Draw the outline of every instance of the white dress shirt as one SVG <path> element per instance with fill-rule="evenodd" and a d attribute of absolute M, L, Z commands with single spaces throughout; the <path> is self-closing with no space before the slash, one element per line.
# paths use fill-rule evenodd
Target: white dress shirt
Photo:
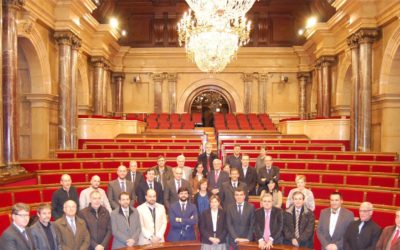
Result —
<path fill-rule="evenodd" d="M 340 210 L 340 208 L 335 212 L 337 213 L 333 213 L 332 208 L 331 210 L 330 217 L 329 228 L 329 232 L 330 236 L 333 236 L 335 228 L 337 223 Z"/>
<path fill-rule="evenodd" d="M 216 232 L 217 228 L 217 222 L 218 214 L 218 210 L 214 211 L 211 208 L 211 215 L 213 226 L 213 232 Z"/>

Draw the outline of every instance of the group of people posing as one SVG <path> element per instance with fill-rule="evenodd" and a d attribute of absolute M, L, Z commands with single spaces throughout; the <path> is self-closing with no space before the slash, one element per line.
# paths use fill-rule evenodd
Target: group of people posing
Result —
<path fill-rule="evenodd" d="M 194 169 L 185 166 L 185 157 L 181 155 L 177 157 L 177 166 L 173 168 L 167 166 L 164 156 L 158 157 L 156 166 L 147 170 L 145 176 L 137 170 L 137 161 L 131 161 L 129 169 L 122 165 L 118 167 L 116 179 L 108 183 L 107 192 L 100 187 L 100 177 L 96 175 L 92 177 L 89 187 L 81 191 L 79 196 L 68 173 L 61 177 L 61 188 L 53 193 L 52 204 L 41 204 L 37 209 L 37 221 L 28 227 L 30 216 L 30 207 L 22 203 L 16 203 L 12 209 L 12 218 L 13 222 L 0 239 L 0 249 L 27 249 L 50 250 L 61 249 L 84 250 L 88 249 L 99 250 L 108 249 L 110 242 L 113 249 L 131 246 L 163 243 L 168 222 L 170 226 L 166 239 L 170 242 L 189 241 L 200 239 L 202 249 L 236 249 L 240 242 L 257 241 L 260 249 L 269 249 L 276 244 L 314 248 L 315 214 L 315 201 L 312 191 L 306 188 L 306 177 L 299 174 L 296 178 L 296 187 L 290 191 L 286 199 L 285 210 L 282 209 L 282 193 L 278 186 L 280 175 L 279 167 L 273 166 L 273 159 L 264 153 L 256 161 L 256 167 L 249 167 L 249 155 L 241 154 L 239 145 L 234 147 L 234 154 L 226 158 L 226 166 L 222 168 L 222 161 L 213 153 L 211 144 L 206 144 L 206 151 L 198 157 L 198 163 Z M 352 212 L 342 206 L 343 198 L 340 193 L 335 192 L 330 195 L 330 207 L 321 211 L 316 232 L 322 248 L 327 250 L 346 249 L 371 249 L 391 250 L 400 249 L 400 210 L 396 210 L 395 225 L 382 229 L 372 220 L 373 204 L 364 201 L 359 207 L 359 220 L 355 220 Z M 260 206 L 257 210 L 253 204 L 248 202 L 249 195 L 259 196 Z M 51 216 L 56 221 L 51 223 Z"/>

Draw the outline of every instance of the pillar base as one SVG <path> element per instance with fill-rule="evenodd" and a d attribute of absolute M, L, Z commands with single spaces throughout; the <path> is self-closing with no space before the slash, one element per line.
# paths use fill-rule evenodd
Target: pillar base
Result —
<path fill-rule="evenodd" d="M 19 175 L 23 175 L 28 173 L 25 168 L 24 168 L 18 163 L 12 163 L 10 164 L 5 164 L 0 170 L 0 182 L 3 178 L 10 177 L 14 177 Z"/>

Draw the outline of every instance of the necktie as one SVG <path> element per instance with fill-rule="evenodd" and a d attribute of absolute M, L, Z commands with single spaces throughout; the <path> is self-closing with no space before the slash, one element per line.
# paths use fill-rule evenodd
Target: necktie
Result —
<path fill-rule="evenodd" d="M 364 225 L 364 221 L 362 221 L 359 226 L 359 234 L 360 234 L 362 229 Z"/>
<path fill-rule="evenodd" d="M 270 211 L 265 211 L 265 222 L 264 233 L 263 237 L 265 242 L 268 242 L 270 237 Z"/>
<path fill-rule="evenodd" d="M 296 215 L 295 230 L 295 237 L 298 238 L 299 238 L 299 222 L 300 212 L 296 210 Z"/>
<path fill-rule="evenodd" d="M 151 182 L 149 184 L 149 188 L 152 189 L 153 189 L 153 186 Z"/>
<path fill-rule="evenodd" d="M 210 172 L 211 168 L 210 170 L 210 157 L 211 156 L 207 155 L 207 172 Z"/>
<path fill-rule="evenodd" d="M 183 202 L 181 205 L 181 212 L 184 213 L 185 211 L 185 205 Z"/>
<path fill-rule="evenodd" d="M 75 220 L 73 219 L 71 219 L 71 228 L 73 232 L 74 236 L 76 233 L 76 229 Z"/>
<path fill-rule="evenodd" d="M 125 191 L 126 193 L 125 182 L 121 182 L 121 189 L 124 193 Z"/>
<path fill-rule="evenodd" d="M 236 182 L 233 183 L 233 187 L 236 191 L 237 186 Z"/>
<path fill-rule="evenodd" d="M 99 210 L 95 210 L 95 215 L 97 220 L 99 218 L 98 211 Z"/>
<path fill-rule="evenodd" d="M 156 230 L 156 221 L 155 212 L 155 208 L 153 208 L 149 207 L 152 217 L 154 226 L 153 230 L 154 229 L 153 235 L 154 234 L 155 236 Z"/>
<path fill-rule="evenodd" d="M 27 236 L 26 230 L 23 230 L 22 233 L 27 241 L 29 241 L 28 234 Z"/>
<path fill-rule="evenodd" d="M 136 182 L 135 181 L 136 174 L 134 173 L 133 172 L 131 178 L 132 176 L 132 182 Z"/>
<path fill-rule="evenodd" d="M 391 250 L 395 250 L 395 249 L 394 247 L 399 237 L 400 231 L 400 229 L 397 229 L 395 234 L 391 242 L 390 249 Z"/>
<path fill-rule="evenodd" d="M 241 217 L 242 214 L 242 206 L 240 203 L 238 206 L 238 212 Z"/>
<path fill-rule="evenodd" d="M 181 185 L 180 186 L 180 181 L 178 181 L 176 182 L 177 188 L 177 194 L 178 192 L 178 191 Z"/>
<path fill-rule="evenodd" d="M 219 171 L 215 172 L 215 184 L 217 184 L 219 176 Z"/>

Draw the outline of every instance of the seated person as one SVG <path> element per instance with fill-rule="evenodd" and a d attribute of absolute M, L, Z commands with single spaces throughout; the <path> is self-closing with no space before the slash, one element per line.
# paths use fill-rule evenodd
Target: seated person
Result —
<path fill-rule="evenodd" d="M 298 187 L 291 190 L 290 191 L 286 201 L 286 208 L 290 207 L 292 205 L 293 201 L 292 197 L 294 192 L 298 191 L 302 192 L 305 196 L 305 205 L 309 210 L 314 211 L 315 209 L 315 201 L 314 196 L 312 191 L 306 188 L 305 189 L 306 181 L 306 177 L 303 175 L 297 175 L 295 179 L 296 185 Z"/>
<path fill-rule="evenodd" d="M 279 167 L 275 166 L 273 166 L 273 160 L 271 156 L 267 155 L 264 159 L 264 167 L 259 170 L 258 178 L 258 182 L 260 191 L 261 193 L 261 190 L 267 190 L 267 183 L 272 179 L 279 181 L 280 177 L 280 171 Z"/>

